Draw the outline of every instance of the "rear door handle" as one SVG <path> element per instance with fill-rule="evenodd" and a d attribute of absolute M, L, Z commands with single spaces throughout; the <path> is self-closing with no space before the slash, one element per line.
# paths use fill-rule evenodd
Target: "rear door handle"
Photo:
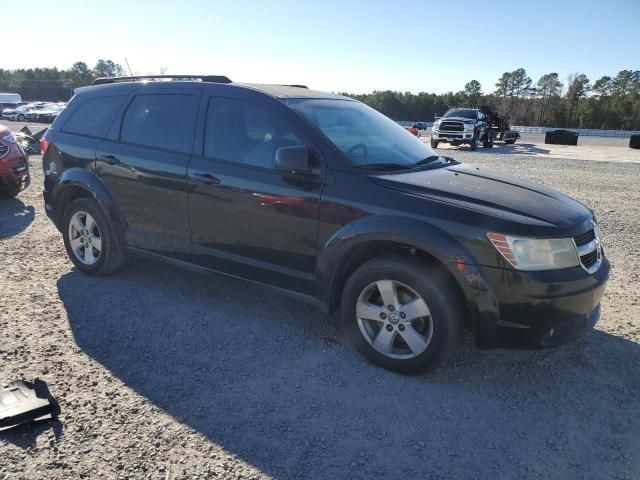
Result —
<path fill-rule="evenodd" d="M 113 165 L 115 165 L 119 163 L 120 161 L 116 156 L 109 154 L 107 155 L 102 155 L 99 157 L 101 160 L 105 160 L 108 164 Z"/>
<path fill-rule="evenodd" d="M 219 184 L 220 180 L 216 177 L 210 173 L 206 172 L 200 172 L 198 173 L 194 173 L 194 176 L 200 180 L 203 183 L 210 185 Z"/>

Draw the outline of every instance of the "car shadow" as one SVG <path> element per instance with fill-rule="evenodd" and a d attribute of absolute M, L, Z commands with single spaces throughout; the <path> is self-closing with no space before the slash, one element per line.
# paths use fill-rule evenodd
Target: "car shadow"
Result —
<path fill-rule="evenodd" d="M 633 433 L 640 425 L 639 393 L 640 347 L 635 343 L 598 330 L 566 347 L 538 351 L 476 350 L 467 335 L 464 346 L 438 374 L 403 376 L 371 366 L 348 348 L 341 333 L 321 313 L 260 287 L 229 278 L 187 272 L 146 260 L 140 260 L 113 276 L 96 278 L 73 271 L 59 278 L 57 285 L 77 346 L 128 386 L 185 425 L 274 478 L 475 478 L 493 470 L 497 479 L 516 475 L 566 478 L 582 474 L 595 478 L 609 477 L 621 455 L 637 465 L 640 460 L 640 441 Z M 597 463 L 585 461 L 596 444 L 599 449 Z M 88 301 L 86 292 L 100 292 L 100 300 Z"/>
<path fill-rule="evenodd" d="M 8 238 L 16 235 L 23 231 L 33 222 L 35 215 L 35 208 L 31 205 L 26 205 L 18 198 L 0 198 L 0 239 Z"/>

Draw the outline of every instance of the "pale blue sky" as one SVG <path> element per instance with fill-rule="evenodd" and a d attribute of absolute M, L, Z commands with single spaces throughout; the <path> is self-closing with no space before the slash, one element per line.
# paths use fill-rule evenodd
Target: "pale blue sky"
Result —
<path fill-rule="evenodd" d="M 380 89 L 435 92 L 458 91 L 472 78 L 480 81 L 485 91 L 491 91 L 502 72 L 524 67 L 535 82 L 543 73 L 558 72 L 562 80 L 574 72 L 586 73 L 592 81 L 606 74 L 615 75 L 620 69 L 640 69 L 640 0 L 592 1 L 538 0 L 524 3 L 517 0 L 484 2 L 492 8 L 478 8 L 478 1 L 330 1 L 287 0 L 270 2 L 185 0 L 159 1 L 129 0 L 92 1 L 70 0 L 30 0 L 27 8 L 17 0 L 3 6 L 4 20 L 15 16 L 16 21 L 3 21 L 4 47 L 0 63 L 2 69 L 42 66 L 67 68 L 77 59 L 93 65 L 98 58 L 109 58 L 124 65 L 125 55 L 136 73 L 158 73 L 162 66 L 170 73 L 226 74 L 235 81 L 271 83 L 302 83 L 322 90 L 360 93 Z M 486 27 L 495 34 L 488 40 Z"/>

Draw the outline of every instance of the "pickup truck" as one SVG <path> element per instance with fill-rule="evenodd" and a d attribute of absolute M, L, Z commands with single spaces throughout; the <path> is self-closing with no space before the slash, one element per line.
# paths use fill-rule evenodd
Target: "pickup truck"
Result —
<path fill-rule="evenodd" d="M 476 151 L 482 141 L 483 148 L 493 148 L 495 140 L 503 141 L 507 144 L 513 144 L 519 137 L 519 133 L 511 130 L 506 119 L 497 115 L 489 106 L 479 108 L 451 108 L 441 117 L 437 117 L 432 127 L 431 142 L 431 147 L 436 148 L 440 142 L 447 142 L 454 146 L 469 144 L 472 151 Z"/>

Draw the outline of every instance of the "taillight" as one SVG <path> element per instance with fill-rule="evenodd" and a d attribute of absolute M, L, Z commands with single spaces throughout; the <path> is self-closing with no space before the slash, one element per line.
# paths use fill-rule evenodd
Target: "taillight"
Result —
<path fill-rule="evenodd" d="M 39 143 L 40 145 L 40 152 L 43 157 L 49 145 L 49 142 L 47 138 L 46 139 L 46 134 L 42 136 Z"/>

